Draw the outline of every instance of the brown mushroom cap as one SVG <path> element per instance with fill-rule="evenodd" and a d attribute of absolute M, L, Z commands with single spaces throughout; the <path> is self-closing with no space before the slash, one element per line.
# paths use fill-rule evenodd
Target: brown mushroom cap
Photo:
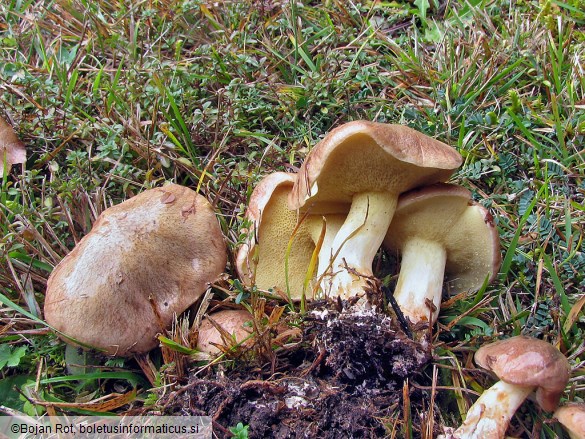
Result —
<path fill-rule="evenodd" d="M 230 309 L 221 311 L 211 314 L 208 318 L 204 318 L 199 329 L 197 349 L 203 352 L 212 353 L 216 353 L 221 350 L 215 345 L 224 345 L 225 343 L 219 330 L 210 322 L 209 317 L 226 332 L 235 338 L 235 342 L 239 343 L 246 339 L 253 331 L 253 327 L 245 324 L 254 318 L 247 310 L 234 310 Z"/>
<path fill-rule="evenodd" d="M 570 367 L 567 358 L 550 344 L 541 340 L 525 336 L 518 336 L 495 342 L 481 347 L 475 354 L 475 362 L 483 368 L 495 373 L 502 381 L 519 386 L 536 388 L 536 400 L 543 410 L 551 412 L 555 410 L 569 378 Z"/>
<path fill-rule="evenodd" d="M 455 293 L 479 289 L 488 275 L 489 282 L 493 281 L 499 270 L 501 259 L 499 244 L 499 236 L 490 213 L 482 206 L 472 201 L 471 194 L 467 189 L 456 185 L 439 183 L 410 191 L 401 195 L 389 229 L 384 240 L 384 246 L 389 249 L 396 249 L 400 251 L 409 239 L 415 238 L 439 243 L 444 247 L 447 257 L 445 268 L 445 277 Z"/>
<path fill-rule="evenodd" d="M 19 139 L 13 129 L 4 119 L 0 118 L 0 177 L 3 177 L 4 167 L 3 165 L 4 161 L 4 155 L 6 155 L 7 170 L 10 170 L 11 165 L 19 163 L 24 163 L 26 160 L 26 152 L 25 145 Z"/>
<path fill-rule="evenodd" d="M 585 439 L 585 404 L 581 403 L 570 403 L 558 408 L 553 415 L 565 428 L 569 433 L 571 439 Z"/>
<path fill-rule="evenodd" d="M 85 344 L 101 349 L 112 355 L 128 355 L 145 352 L 157 346 L 156 334 L 170 325 L 175 315 L 182 312 L 197 300 L 224 269 L 227 257 L 225 244 L 215 213 L 206 199 L 190 189 L 176 184 L 171 184 L 160 188 L 148 190 L 120 204 L 106 210 L 99 216 L 92 229 L 58 265 L 49 278 L 45 301 L 45 317 L 48 323 L 65 335 Z"/>
<path fill-rule="evenodd" d="M 315 246 L 306 221 L 300 224 L 296 232 L 298 217 L 297 212 L 289 209 L 287 205 L 287 197 L 294 184 L 296 175 L 291 173 L 277 172 L 266 176 L 256 186 L 251 196 L 245 217 L 253 223 L 250 231 L 248 241 L 240 247 L 236 260 L 236 268 L 239 276 L 243 283 L 249 286 L 253 284 L 264 290 L 275 288 L 286 293 L 285 259 L 289 241 L 294 232 L 293 244 L 288 259 L 288 278 L 291 297 L 296 299 L 301 297 L 305 278 Z"/>
<path fill-rule="evenodd" d="M 452 147 L 405 126 L 362 121 L 353 121 L 340 126 L 329 133 L 312 149 L 300 169 L 296 183 L 289 197 L 289 206 L 292 210 L 301 208 L 310 200 L 315 213 L 321 213 L 319 204 L 326 203 L 338 204 L 351 203 L 353 197 L 356 193 L 386 191 L 398 194 L 415 187 L 447 180 L 462 161 L 460 154 Z M 341 213 L 328 205 L 323 213 Z M 347 207 L 342 207 L 342 211 L 347 211 Z"/>

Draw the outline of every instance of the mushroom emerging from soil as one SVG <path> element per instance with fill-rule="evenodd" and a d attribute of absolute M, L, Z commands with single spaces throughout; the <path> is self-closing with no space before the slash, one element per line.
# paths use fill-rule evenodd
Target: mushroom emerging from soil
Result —
<path fill-rule="evenodd" d="M 385 247 L 392 250 L 398 250 L 401 254 L 401 268 L 394 296 L 403 313 L 415 323 L 429 320 L 432 325 L 438 317 L 445 273 L 454 293 L 479 289 L 487 277 L 491 283 L 497 273 L 500 265 L 499 237 L 491 216 L 485 208 L 471 200 L 471 193 L 463 187 L 447 184 L 437 184 L 410 191 L 401 196 L 384 242 Z M 431 302 L 433 310 L 428 309 Z"/>
<path fill-rule="evenodd" d="M 229 309 L 220 311 L 212 314 L 203 320 L 199 329 L 197 348 L 198 350 L 213 354 L 221 351 L 216 345 L 230 346 L 230 342 L 240 343 L 247 339 L 253 331 L 252 327 L 246 325 L 246 323 L 251 321 L 253 317 L 247 310 L 233 310 Z M 213 324 L 210 320 L 211 319 L 225 332 L 224 336 L 229 334 L 229 338 L 225 340 L 220 331 Z"/>
<path fill-rule="evenodd" d="M 571 439 L 585 439 L 585 404 L 581 403 L 570 403 L 558 408 L 553 415 L 563 426 L 567 431 Z"/>
<path fill-rule="evenodd" d="M 305 277 L 311 261 L 311 257 L 315 247 L 309 228 L 309 223 L 305 221 L 297 226 L 298 218 L 296 211 L 288 209 L 287 198 L 295 180 L 295 173 L 275 172 L 264 177 L 255 188 L 251 196 L 245 218 L 252 222 L 252 228 L 249 232 L 248 242 L 244 243 L 239 249 L 236 260 L 236 268 L 239 276 L 244 284 L 250 286 L 254 284 L 265 290 L 274 289 L 287 292 L 287 275 L 289 291 L 292 299 L 301 299 Z M 292 236 L 292 246 L 287 260 L 287 247 Z M 288 261 L 288 275 L 284 268 Z"/>
<path fill-rule="evenodd" d="M 568 381 L 570 369 L 568 361 L 555 347 L 544 341 L 524 336 L 517 336 L 481 347 L 475 354 L 475 360 L 478 365 L 495 373 L 501 380 L 484 392 L 470 409 L 464 422 L 453 434 L 452 438 L 463 439 L 503 439 L 511 418 L 517 409 L 531 392 L 536 390 L 536 401 L 543 410 L 551 412 L 557 407 L 562 393 Z"/>
<path fill-rule="evenodd" d="M 372 261 L 382 242 L 394 213 L 399 194 L 415 187 L 447 180 L 461 163 L 461 157 L 455 149 L 407 127 L 362 121 L 354 121 L 336 128 L 314 147 L 301 167 L 289 199 L 289 208 L 301 209 L 315 215 L 344 214 L 347 218 L 335 236 L 329 248 L 322 247 L 319 255 L 320 261 L 332 259 L 327 275 L 322 277 L 320 286 L 323 294 L 347 298 L 362 293 L 368 277 L 372 276 Z"/>
<path fill-rule="evenodd" d="M 24 163 L 26 160 L 26 152 L 24 144 L 19 140 L 14 130 L 4 119 L 0 118 L 0 177 L 3 177 L 4 173 L 4 161 L 6 161 L 6 172 L 8 173 L 13 164 Z"/>
<path fill-rule="evenodd" d="M 120 204 L 105 210 L 97 220 L 92 229 L 58 265 L 49 278 L 45 301 L 45 317 L 47 322 L 63 334 L 85 344 L 104 350 L 107 354 L 123 356 L 144 353 L 157 346 L 156 335 L 170 325 L 175 315 L 182 312 L 197 300 L 224 269 L 227 257 L 225 244 L 215 213 L 206 199 L 190 189 L 176 184 L 171 184 L 161 188 L 148 190 Z"/>

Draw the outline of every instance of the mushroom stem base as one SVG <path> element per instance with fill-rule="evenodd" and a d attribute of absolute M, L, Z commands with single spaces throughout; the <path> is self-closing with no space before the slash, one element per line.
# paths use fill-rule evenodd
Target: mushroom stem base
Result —
<path fill-rule="evenodd" d="M 347 298 L 361 294 L 366 286 L 366 278 L 372 276 L 372 262 L 384 238 L 395 210 L 397 202 L 397 195 L 385 192 L 374 192 L 370 193 L 362 193 L 354 195 L 351 207 L 345 221 L 335 236 L 330 251 L 322 248 L 319 256 L 329 254 L 333 255 L 330 259 L 330 269 L 323 273 L 320 284 L 322 292 L 327 296 Z"/>
<path fill-rule="evenodd" d="M 413 323 L 421 321 L 429 321 L 432 325 L 438 317 L 441 299 L 446 257 L 446 250 L 442 245 L 436 242 L 414 237 L 406 241 L 402 249 L 401 267 L 396 288 L 394 293 L 394 297 L 404 315 L 408 316 Z"/>
<path fill-rule="evenodd" d="M 522 387 L 500 381 L 485 391 L 470 409 L 464 422 L 454 433 L 453 437 L 457 439 L 503 439 L 511 419 L 517 409 L 531 392 L 533 387 Z"/>

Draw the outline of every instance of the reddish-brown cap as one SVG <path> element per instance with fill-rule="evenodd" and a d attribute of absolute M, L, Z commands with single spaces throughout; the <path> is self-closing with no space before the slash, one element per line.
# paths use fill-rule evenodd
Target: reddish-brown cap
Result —
<path fill-rule="evenodd" d="M 536 400 L 543 410 L 551 412 L 555 410 L 569 378 L 570 368 L 567 358 L 550 344 L 541 340 L 525 336 L 517 336 L 508 339 L 495 342 L 482 347 L 475 354 L 475 362 L 480 366 L 495 373 L 500 379 L 510 384 L 526 387 L 536 387 Z"/>
<path fill-rule="evenodd" d="M 460 154 L 452 147 L 405 126 L 378 123 L 366 121 L 353 121 L 338 127 L 325 136 L 310 152 L 300 169 L 296 183 L 289 197 L 289 208 L 300 209 L 310 200 L 312 205 L 324 203 L 350 203 L 356 193 L 380 191 L 399 194 L 412 188 L 447 180 L 462 161 Z"/>
<path fill-rule="evenodd" d="M 315 246 L 306 221 L 297 227 L 298 217 L 297 212 L 288 208 L 287 199 L 297 176 L 291 173 L 277 172 L 268 175 L 259 182 L 252 193 L 246 213 L 246 217 L 251 223 L 251 229 L 248 233 L 248 240 L 239 249 L 236 260 L 236 267 L 239 277 L 246 286 L 254 284 L 265 290 L 275 288 L 286 293 L 287 287 L 285 265 L 288 256 L 288 285 L 292 299 L 300 298 L 303 290 L 303 284 Z M 293 239 L 290 251 L 287 257 L 287 249 L 291 238 Z"/>
<path fill-rule="evenodd" d="M 585 404 L 581 403 L 570 403 L 558 408 L 554 414 L 554 416 L 565 428 L 569 433 L 571 439 L 585 439 Z"/>
<path fill-rule="evenodd" d="M 444 247 L 447 255 L 445 276 L 454 293 L 479 289 L 487 277 L 492 281 L 497 274 L 500 266 L 501 258 L 498 233 L 490 213 L 482 206 L 472 201 L 470 191 L 457 185 L 439 183 L 410 191 L 401 195 L 389 229 L 384 240 L 384 246 L 389 249 L 400 251 L 405 243 L 413 237 L 439 243 Z"/>
<path fill-rule="evenodd" d="M 239 343 L 246 339 L 253 331 L 253 327 L 246 324 L 252 321 L 253 317 L 247 310 L 234 310 L 230 309 L 224 310 L 211 314 L 208 318 L 204 318 L 199 329 L 197 349 L 203 352 L 212 353 L 216 353 L 221 350 L 215 345 L 227 345 L 229 348 L 229 342 Z M 228 340 L 224 340 L 221 333 L 212 323 L 209 319 L 213 319 L 216 325 L 222 328 L 229 337 Z"/>
<path fill-rule="evenodd" d="M 146 352 L 158 345 L 156 334 L 170 326 L 175 315 L 181 313 L 198 299 L 225 268 L 227 254 L 223 236 L 213 209 L 206 199 L 187 187 L 172 184 L 160 188 L 148 190 L 120 204 L 105 210 L 97 220 L 92 229 L 58 265 L 49 277 L 45 301 L 45 317 L 48 323 L 67 336 L 75 339 L 81 343 L 105 350 L 110 355 L 127 355 Z"/>
<path fill-rule="evenodd" d="M 19 163 L 24 163 L 26 160 L 26 151 L 25 146 L 19 139 L 13 129 L 4 119 L 0 118 L 0 177 L 4 176 L 3 175 L 4 168 L 3 164 L 4 160 L 4 155 L 6 155 L 6 159 L 7 169 L 10 169 L 11 165 Z"/>

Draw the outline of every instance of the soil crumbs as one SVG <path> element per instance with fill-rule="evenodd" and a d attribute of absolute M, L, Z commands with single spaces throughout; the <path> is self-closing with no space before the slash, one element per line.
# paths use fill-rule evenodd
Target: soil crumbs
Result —
<path fill-rule="evenodd" d="M 431 359 L 430 346 L 425 342 L 416 342 L 408 338 L 393 318 L 370 311 L 344 312 L 323 309 L 310 311 L 303 324 L 302 341 L 289 348 L 277 352 L 271 367 L 260 368 L 238 362 L 231 370 L 208 369 L 207 377 L 192 377 L 178 398 L 167 401 L 165 414 L 211 416 L 214 422 L 214 432 L 219 437 L 231 437 L 228 427 L 241 423 L 249 425 L 249 438 L 366 438 L 387 436 L 393 429 L 400 438 L 404 431 L 404 405 L 410 410 L 413 438 L 420 437 L 421 419 L 428 415 L 429 392 L 412 383 L 428 383 L 422 372 Z M 408 395 L 408 403 L 404 404 L 404 394 Z"/>

